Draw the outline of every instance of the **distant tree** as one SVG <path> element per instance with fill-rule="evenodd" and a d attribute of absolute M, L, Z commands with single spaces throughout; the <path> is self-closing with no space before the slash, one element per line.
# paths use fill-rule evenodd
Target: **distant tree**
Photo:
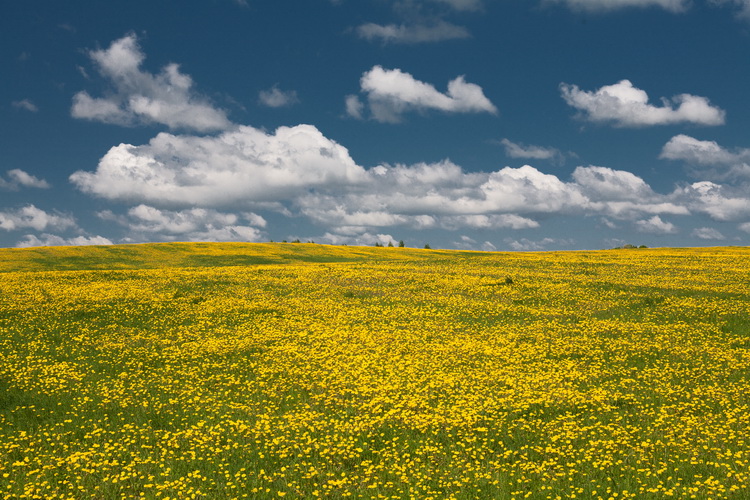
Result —
<path fill-rule="evenodd" d="M 394 247 L 392 240 L 391 242 L 390 240 L 387 246 L 390 247 Z"/>
<path fill-rule="evenodd" d="M 296 238 L 298 239 L 296 239 L 293 241 L 291 242 L 294 243 L 301 243 L 300 239 Z"/>
<path fill-rule="evenodd" d="M 431 249 L 430 245 L 428 244 L 430 243 L 426 243 L 424 246 L 424 249 Z"/>
<path fill-rule="evenodd" d="M 403 240 L 400 240 L 398 244 L 399 249 L 400 248 L 402 248 L 406 245 L 405 244 Z"/>
<path fill-rule="evenodd" d="M 384 246 L 379 242 L 376 242 L 374 246 L 376 247 L 380 247 Z"/>

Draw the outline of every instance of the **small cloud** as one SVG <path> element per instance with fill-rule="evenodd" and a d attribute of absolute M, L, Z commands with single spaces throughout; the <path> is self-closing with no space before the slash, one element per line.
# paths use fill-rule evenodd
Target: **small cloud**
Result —
<path fill-rule="evenodd" d="M 348 95 L 345 99 L 346 112 L 348 116 L 358 119 L 363 119 L 364 104 L 360 100 L 358 96 L 354 95 Z"/>
<path fill-rule="evenodd" d="M 690 123 L 711 126 L 725 124 L 725 112 L 719 108 L 712 106 L 707 98 L 688 94 L 681 94 L 669 100 L 663 99 L 663 106 L 659 107 L 649 104 L 646 92 L 633 86 L 629 80 L 623 80 L 615 84 L 602 87 L 595 91 L 583 91 L 576 86 L 564 83 L 560 84 L 562 96 L 567 104 L 581 111 L 581 117 L 591 122 L 610 123 L 619 127 L 636 127 L 662 125 L 680 123 Z"/>
<path fill-rule="evenodd" d="M 636 229 L 640 232 L 656 234 L 673 234 L 677 232 L 677 228 L 671 223 L 663 221 L 657 214 L 649 219 L 640 220 L 635 222 Z"/>
<path fill-rule="evenodd" d="M 0 178 L 0 188 L 3 188 L 13 190 L 17 190 L 21 187 L 36 188 L 46 189 L 51 187 L 50 185 L 46 180 L 40 179 L 20 169 L 13 169 L 8 171 L 7 172 L 8 182 Z"/>
<path fill-rule="evenodd" d="M 557 248 L 562 247 L 569 246 L 573 244 L 572 240 L 550 238 L 548 237 L 535 241 L 524 238 L 520 240 L 515 240 L 508 238 L 504 241 L 515 251 L 543 251 L 553 247 Z"/>
<path fill-rule="evenodd" d="M 411 75 L 398 69 L 390 70 L 375 65 L 370 71 L 364 73 L 360 81 L 362 92 L 367 94 L 369 107 L 374 119 L 381 122 L 395 123 L 400 121 L 402 114 L 411 111 L 437 110 L 448 113 L 473 113 L 486 112 L 496 115 L 497 109 L 486 97 L 478 85 L 466 82 L 463 76 L 458 77 L 448 83 L 447 93 L 440 93 L 430 84 L 417 80 Z"/>
<path fill-rule="evenodd" d="M 504 146 L 506 155 L 512 158 L 522 158 L 527 159 L 550 160 L 560 162 L 565 158 L 562 152 L 554 148 L 545 147 L 530 145 L 526 145 L 519 143 L 515 143 L 504 137 L 499 143 Z"/>
<path fill-rule="evenodd" d="M 750 233 L 750 222 L 746 222 L 748 223 L 743 223 L 738 226 L 739 229 L 745 232 Z"/>
<path fill-rule="evenodd" d="M 290 106 L 299 102 L 298 96 L 296 91 L 281 91 L 275 84 L 271 89 L 259 91 L 259 103 L 265 106 L 275 108 Z"/>
<path fill-rule="evenodd" d="M 381 25 L 373 23 L 366 23 L 356 28 L 357 35 L 361 38 L 370 41 L 379 41 L 383 43 L 408 44 L 427 43 L 469 38 L 470 34 L 465 28 L 445 21 L 440 20 L 431 24 L 399 25 L 395 24 Z"/>
<path fill-rule="evenodd" d="M 707 240 L 724 240 L 725 238 L 722 233 L 717 230 L 713 228 L 705 227 L 701 227 L 693 230 L 691 234 L 696 237 L 700 239 Z"/>
<path fill-rule="evenodd" d="M 13 101 L 12 104 L 13 107 L 35 113 L 39 111 L 38 106 L 28 99 L 23 99 L 19 101 Z"/>

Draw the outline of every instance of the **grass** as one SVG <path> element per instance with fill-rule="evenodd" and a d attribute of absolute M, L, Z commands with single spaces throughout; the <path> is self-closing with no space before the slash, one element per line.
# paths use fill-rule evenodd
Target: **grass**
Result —
<path fill-rule="evenodd" d="M 750 403 L 747 389 L 750 376 L 750 249 L 736 248 L 540 253 L 486 253 L 394 248 L 335 247 L 310 244 L 158 244 L 0 250 L 0 489 L 7 498 L 553 498 L 746 498 L 750 493 Z"/>

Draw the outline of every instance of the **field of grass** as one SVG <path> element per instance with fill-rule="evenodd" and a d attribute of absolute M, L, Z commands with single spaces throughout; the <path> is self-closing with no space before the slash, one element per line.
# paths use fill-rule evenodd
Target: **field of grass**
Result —
<path fill-rule="evenodd" d="M 163 244 L 80 248 L 0 249 L 0 498 L 345 498 L 570 499 L 750 498 L 750 248 L 671 249 L 544 253 L 488 253 L 385 248 L 335 247 L 311 244 Z"/>

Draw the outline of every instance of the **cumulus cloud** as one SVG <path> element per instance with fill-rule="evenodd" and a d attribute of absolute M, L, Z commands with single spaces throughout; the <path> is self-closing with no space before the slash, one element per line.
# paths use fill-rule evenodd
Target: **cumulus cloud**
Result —
<path fill-rule="evenodd" d="M 727 150 L 714 141 L 702 141 L 686 135 L 681 134 L 671 138 L 664 146 L 659 157 L 664 159 L 684 161 L 689 164 L 704 167 L 715 167 L 710 169 L 701 169 L 693 173 L 705 177 L 718 179 L 735 178 L 750 178 L 750 149 L 739 148 L 733 151 Z"/>
<path fill-rule="evenodd" d="M 704 227 L 693 229 L 691 234 L 696 237 L 700 239 L 707 240 L 724 240 L 725 238 L 723 234 L 714 228 Z"/>
<path fill-rule="evenodd" d="M 739 229 L 745 232 L 746 232 L 750 233 L 750 222 L 746 222 L 748 223 L 743 223 L 738 226 Z"/>
<path fill-rule="evenodd" d="M 107 238 L 100 236 L 78 236 L 70 238 L 65 238 L 57 235 L 44 233 L 39 236 L 29 234 L 25 235 L 23 239 L 17 243 L 17 247 L 59 246 L 73 246 L 96 245 L 111 245 L 114 243 Z"/>
<path fill-rule="evenodd" d="M 499 142 L 504 146 L 506 155 L 512 158 L 518 158 L 560 161 L 565 157 L 560 150 L 554 148 L 531 145 L 526 145 L 519 143 L 515 143 L 506 138 L 504 138 Z"/>
<path fill-rule="evenodd" d="M 345 148 L 323 136 L 314 126 L 299 125 L 294 127 L 281 127 L 273 135 L 251 127 L 242 126 L 214 137 L 199 137 L 187 135 L 159 134 L 146 145 L 136 146 L 124 144 L 114 147 L 101 159 L 95 172 L 77 171 L 69 179 L 82 191 L 102 198 L 164 206 L 192 206 L 215 207 L 234 205 L 249 206 L 259 202 L 271 202 L 293 198 L 317 187 L 331 188 L 344 184 L 355 184 L 364 177 L 364 169 L 356 165 Z"/>
<path fill-rule="evenodd" d="M 677 189 L 673 195 L 693 211 L 709 215 L 712 219 L 722 221 L 739 220 L 750 217 L 750 196 L 747 189 L 722 185 L 709 181 L 701 181 Z"/>
<path fill-rule="evenodd" d="M 610 11 L 623 8 L 638 7 L 642 8 L 649 7 L 659 7 L 671 12 L 683 12 L 689 7 L 689 0 L 545 0 L 550 3 L 563 3 L 572 8 L 577 10 L 598 11 Z"/>
<path fill-rule="evenodd" d="M 664 221 L 657 215 L 656 215 L 648 219 L 639 220 L 635 222 L 636 229 L 640 232 L 656 234 L 672 234 L 677 232 L 677 229 L 675 225 L 669 222 Z"/>
<path fill-rule="evenodd" d="M 282 91 L 276 86 L 274 86 L 267 90 L 263 90 L 259 92 L 259 103 L 265 106 L 275 108 L 290 106 L 299 102 L 297 92 L 292 90 L 288 91 Z"/>
<path fill-rule="evenodd" d="M 200 95 L 194 91 L 191 77 L 181 72 L 178 64 L 171 63 L 164 67 L 160 73 L 155 75 L 142 70 L 141 64 L 145 58 L 133 33 L 115 41 L 106 49 L 89 51 L 89 55 L 99 72 L 113 87 L 104 97 L 93 97 L 84 90 L 75 94 L 71 111 L 73 117 L 121 125 L 154 124 L 165 125 L 171 129 L 185 129 L 205 132 L 226 129 L 231 125 L 224 111 L 213 106 L 206 97 Z"/>
<path fill-rule="evenodd" d="M 567 181 L 527 165 L 517 168 L 507 167 L 489 172 L 468 172 L 448 160 L 432 163 L 380 165 L 368 169 L 356 164 L 345 148 L 322 135 L 314 126 L 301 125 L 281 128 L 271 133 L 249 127 L 238 127 L 215 136 L 203 137 L 162 133 L 143 146 L 123 144 L 112 148 L 100 161 L 96 171 L 76 171 L 69 179 L 81 190 L 97 197 L 131 204 L 132 210 L 117 220 L 132 233 L 190 239 L 258 239 L 266 221 L 255 212 L 268 209 L 290 217 L 301 216 L 339 236 L 349 238 L 397 226 L 419 229 L 531 229 L 539 227 L 539 219 L 555 215 L 587 215 L 630 220 L 660 215 L 685 215 L 699 211 L 716 219 L 739 218 L 749 197 L 731 193 L 721 186 L 684 186 L 669 194 L 656 194 L 644 180 L 629 172 L 596 166 L 578 166 Z"/>
<path fill-rule="evenodd" d="M 670 100 L 662 99 L 662 107 L 649 104 L 649 99 L 646 92 L 633 86 L 629 80 L 623 80 L 615 84 L 606 86 L 592 92 L 581 90 L 578 86 L 562 83 L 560 87 L 562 96 L 567 104 L 579 110 L 582 118 L 592 122 L 607 123 L 622 127 L 636 127 L 685 123 L 704 125 L 722 125 L 725 120 L 725 113 L 722 109 L 712 106 L 707 98 L 688 94 L 679 94 Z"/>
<path fill-rule="evenodd" d="M 18 101 L 13 101 L 12 104 L 14 107 L 35 113 L 39 111 L 38 106 L 28 99 L 23 99 Z"/>
<path fill-rule="evenodd" d="M 46 189 L 50 187 L 49 183 L 44 179 L 40 179 L 20 169 L 13 169 L 6 172 L 8 180 L 0 179 L 0 188 L 12 190 L 16 190 L 22 187 Z"/>
<path fill-rule="evenodd" d="M 382 25 L 374 23 L 366 23 L 356 28 L 357 35 L 361 38 L 370 41 L 379 41 L 383 43 L 409 44 L 426 43 L 457 39 L 469 38 L 470 34 L 466 28 L 441 20 L 428 24 L 416 24 L 412 25 L 400 24 L 392 24 Z"/>
<path fill-rule="evenodd" d="M 462 75 L 450 81 L 446 93 L 439 92 L 433 85 L 417 80 L 410 74 L 397 69 L 389 70 L 379 66 L 375 66 L 370 70 L 364 73 L 360 81 L 361 91 L 366 93 L 370 111 L 374 119 L 381 122 L 397 123 L 405 112 L 436 110 L 448 113 L 474 113 L 485 112 L 496 114 L 498 110 L 486 97 L 478 85 L 466 82 Z"/>
<path fill-rule="evenodd" d="M 50 213 L 38 208 L 31 203 L 19 209 L 0 211 L 0 228 L 6 231 L 10 231 L 24 229 L 33 229 L 38 231 L 51 230 L 63 230 L 76 227 L 75 219 L 71 216 L 59 213 Z"/>

